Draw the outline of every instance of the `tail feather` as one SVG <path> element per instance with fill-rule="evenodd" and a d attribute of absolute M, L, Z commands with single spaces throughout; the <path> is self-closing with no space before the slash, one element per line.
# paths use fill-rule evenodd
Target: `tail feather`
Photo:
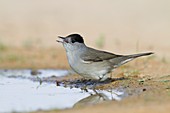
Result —
<path fill-rule="evenodd" d="M 146 53 L 142 53 L 130 55 L 121 56 L 112 60 L 112 62 L 115 68 L 116 68 L 134 59 L 139 57 L 146 56 L 153 54 L 155 54 L 153 52 L 150 52 Z"/>
<path fill-rule="evenodd" d="M 127 57 L 131 58 L 135 58 L 143 56 L 147 56 L 155 53 L 151 52 L 147 52 L 149 53 L 142 53 L 130 55 L 127 55 Z"/>

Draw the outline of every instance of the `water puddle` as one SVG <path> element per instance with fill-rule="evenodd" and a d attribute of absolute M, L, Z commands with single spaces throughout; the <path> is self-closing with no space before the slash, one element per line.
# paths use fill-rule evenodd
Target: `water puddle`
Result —
<path fill-rule="evenodd" d="M 82 106 L 87 105 L 96 104 L 104 101 L 115 100 L 119 101 L 120 100 L 124 97 L 124 92 L 116 90 L 111 89 L 105 90 L 96 90 L 88 89 L 88 91 L 81 90 L 80 88 L 73 88 L 58 86 L 55 85 L 57 84 L 53 82 L 42 82 L 40 86 L 40 82 L 36 81 L 37 77 L 41 79 L 45 79 L 48 81 L 48 79 L 46 78 L 55 77 L 67 76 L 68 72 L 65 70 L 39 70 L 33 73 L 33 71 L 29 70 L 0 70 L 0 112 L 29 112 L 39 110 L 61 109 L 63 109 Z"/>

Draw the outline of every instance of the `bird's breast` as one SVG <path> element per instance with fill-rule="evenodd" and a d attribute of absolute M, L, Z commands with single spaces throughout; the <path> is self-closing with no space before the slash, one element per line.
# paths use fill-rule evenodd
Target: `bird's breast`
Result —
<path fill-rule="evenodd" d="M 79 59 L 77 55 L 75 54 L 72 53 L 74 52 L 67 52 L 67 57 L 69 64 L 72 69 L 76 71 L 78 67 L 77 64 L 78 66 L 78 59 Z"/>

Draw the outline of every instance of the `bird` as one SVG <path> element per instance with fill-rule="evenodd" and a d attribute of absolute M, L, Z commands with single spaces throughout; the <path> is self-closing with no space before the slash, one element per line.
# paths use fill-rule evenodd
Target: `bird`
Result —
<path fill-rule="evenodd" d="M 56 41 L 62 44 L 65 49 L 68 61 L 69 64 L 72 70 L 81 76 L 87 79 L 87 78 L 90 79 L 95 80 L 104 81 L 109 78 L 110 78 L 111 73 L 117 68 L 122 65 L 139 57 L 153 54 L 153 52 L 148 52 L 136 54 L 125 55 L 121 55 L 108 52 L 100 50 L 95 49 L 87 46 L 86 45 L 83 38 L 80 34 L 71 34 L 65 37 L 59 36 L 57 37 L 60 39 L 56 40 Z"/>

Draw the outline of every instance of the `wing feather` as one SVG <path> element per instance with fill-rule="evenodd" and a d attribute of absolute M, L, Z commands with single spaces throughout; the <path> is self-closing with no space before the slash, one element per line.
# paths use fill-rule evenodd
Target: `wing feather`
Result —
<path fill-rule="evenodd" d="M 85 52 L 81 55 L 81 59 L 85 61 L 86 62 L 92 62 L 90 63 L 95 62 L 102 62 L 102 61 L 111 59 L 116 58 L 121 56 L 123 55 L 118 55 L 111 53 L 103 51 L 96 50 L 96 49 L 89 48 L 85 51 L 87 52 Z"/>

